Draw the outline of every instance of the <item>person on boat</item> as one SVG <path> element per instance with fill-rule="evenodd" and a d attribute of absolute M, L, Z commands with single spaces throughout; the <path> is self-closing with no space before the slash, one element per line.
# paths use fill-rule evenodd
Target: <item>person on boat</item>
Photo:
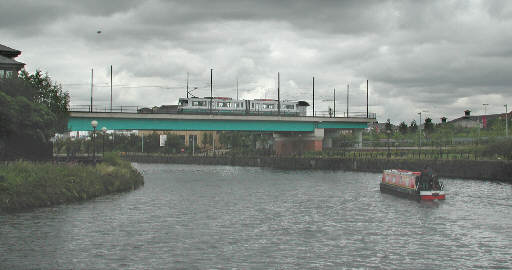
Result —
<path fill-rule="evenodd" d="M 420 183 L 423 191 L 424 190 L 428 190 L 432 189 L 433 183 L 433 174 L 432 170 L 429 166 L 425 166 L 424 170 L 422 171 L 421 172 L 420 179 Z"/>

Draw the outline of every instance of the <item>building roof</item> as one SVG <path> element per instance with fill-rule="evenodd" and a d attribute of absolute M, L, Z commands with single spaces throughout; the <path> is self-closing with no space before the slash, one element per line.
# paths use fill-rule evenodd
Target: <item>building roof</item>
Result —
<path fill-rule="evenodd" d="M 468 116 L 463 116 L 447 122 L 452 123 L 465 120 L 478 121 L 483 117 L 485 117 L 487 121 L 502 117 L 506 116 L 505 115 L 505 113 L 501 113 L 499 114 L 478 115 L 475 115 L 467 117 Z M 510 112 L 507 114 L 512 114 L 512 112 Z"/>
<path fill-rule="evenodd" d="M 17 50 L 14 49 L 1 44 L 0 45 L 0 55 L 3 56 L 13 58 L 19 56 L 21 53 L 21 51 Z"/>
<path fill-rule="evenodd" d="M 21 62 L 19 62 L 13 59 L 0 55 L 0 67 L 13 67 L 18 69 L 18 70 L 22 68 L 25 64 Z"/>

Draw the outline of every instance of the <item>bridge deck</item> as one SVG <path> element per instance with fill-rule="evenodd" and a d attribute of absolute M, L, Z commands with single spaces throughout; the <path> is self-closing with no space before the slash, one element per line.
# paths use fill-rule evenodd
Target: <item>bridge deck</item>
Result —
<path fill-rule="evenodd" d="M 98 129 L 105 127 L 110 130 L 223 130 L 256 131 L 312 131 L 316 128 L 339 129 L 343 129 L 366 128 L 368 123 L 376 121 L 371 118 L 348 118 L 308 117 L 266 116 L 230 115 L 201 115 L 179 114 L 148 114 L 126 113 L 71 112 L 68 124 L 69 130 L 75 131 L 92 130 L 90 123 L 93 120 L 98 121 Z"/>

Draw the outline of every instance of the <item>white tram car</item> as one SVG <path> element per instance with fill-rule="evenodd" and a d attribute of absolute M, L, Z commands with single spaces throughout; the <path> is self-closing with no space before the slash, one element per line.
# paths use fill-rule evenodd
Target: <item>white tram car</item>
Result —
<path fill-rule="evenodd" d="M 188 113 L 192 114 L 197 113 L 208 113 L 212 112 L 218 114 L 256 115 L 276 115 L 279 113 L 282 115 L 295 116 L 306 116 L 306 110 L 309 105 L 306 101 L 280 101 L 280 113 L 278 110 L 278 101 L 271 99 L 240 100 L 236 100 L 226 97 L 213 97 L 212 99 L 209 97 L 201 98 L 193 97 L 191 98 L 180 98 L 178 105 L 178 113 Z"/>

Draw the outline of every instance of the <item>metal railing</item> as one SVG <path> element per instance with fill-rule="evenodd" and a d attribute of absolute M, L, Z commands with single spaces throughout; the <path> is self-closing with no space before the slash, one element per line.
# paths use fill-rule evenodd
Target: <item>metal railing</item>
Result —
<path fill-rule="evenodd" d="M 71 105 L 69 111 L 73 112 L 104 112 L 108 113 L 110 112 L 154 114 L 188 114 L 207 115 L 211 114 L 220 115 L 245 115 L 268 116 L 301 116 L 299 112 L 293 113 L 283 111 L 279 113 L 276 111 L 263 111 L 257 110 L 255 111 L 251 110 L 248 114 L 246 111 L 232 112 L 227 113 L 213 110 L 211 111 L 197 111 L 197 112 L 170 110 L 161 110 L 155 111 L 148 107 L 129 105 L 120 105 L 112 106 L 112 110 L 109 105 L 93 105 L 91 111 L 91 105 Z M 367 112 L 350 112 L 347 116 L 346 112 L 337 112 L 335 118 L 367 118 Z M 315 117 L 334 118 L 334 113 L 327 111 L 315 111 L 314 116 Z M 368 119 L 376 119 L 376 113 L 368 113 Z M 313 115 L 307 115 L 301 117 L 313 117 Z"/>
<path fill-rule="evenodd" d="M 69 107 L 69 111 L 74 112 L 114 112 L 133 113 L 137 113 L 140 107 L 139 106 L 127 105 L 112 106 L 112 111 L 110 107 L 110 106 L 93 105 L 92 110 L 90 105 L 73 105 Z"/>

